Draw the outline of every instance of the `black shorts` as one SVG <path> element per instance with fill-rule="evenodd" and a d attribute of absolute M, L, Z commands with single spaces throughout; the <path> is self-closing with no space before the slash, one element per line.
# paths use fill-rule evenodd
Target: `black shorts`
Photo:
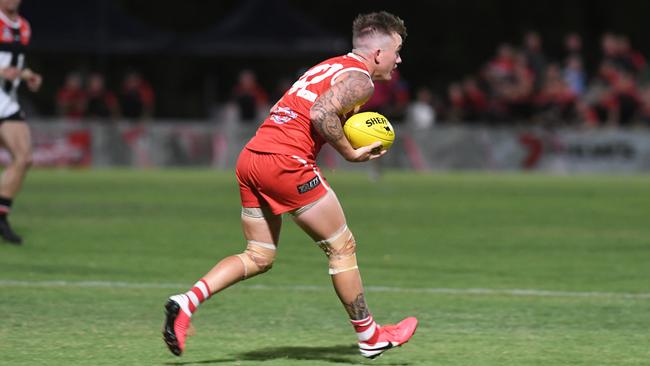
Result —
<path fill-rule="evenodd" d="M 0 124 L 4 122 L 9 120 L 12 121 L 22 121 L 24 122 L 26 117 L 24 111 L 23 111 L 19 109 L 17 112 L 6 117 L 0 117 Z"/>

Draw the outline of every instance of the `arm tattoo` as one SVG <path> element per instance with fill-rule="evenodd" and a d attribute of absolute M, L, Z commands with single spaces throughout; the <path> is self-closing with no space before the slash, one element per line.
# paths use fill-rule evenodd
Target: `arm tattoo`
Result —
<path fill-rule="evenodd" d="M 327 108 L 323 105 L 326 101 L 331 99 L 333 94 L 331 90 L 329 90 L 314 105 L 312 108 L 313 113 L 315 116 L 312 120 L 313 124 L 324 139 L 331 143 L 337 141 L 343 136 L 343 132 L 340 120 L 337 113 L 333 109 L 335 108 Z"/>
<path fill-rule="evenodd" d="M 329 142 L 333 144 L 344 136 L 340 116 L 354 109 L 355 106 L 360 105 L 369 99 L 373 92 L 373 87 L 367 75 L 359 72 L 351 71 L 341 75 L 341 79 L 317 99 L 311 109 L 312 122 L 320 134 Z"/>
<path fill-rule="evenodd" d="M 369 316 L 369 312 L 363 293 L 360 293 L 355 299 L 355 300 L 350 303 L 344 304 L 345 308 L 349 315 L 351 319 L 355 320 L 359 320 L 367 318 Z"/>

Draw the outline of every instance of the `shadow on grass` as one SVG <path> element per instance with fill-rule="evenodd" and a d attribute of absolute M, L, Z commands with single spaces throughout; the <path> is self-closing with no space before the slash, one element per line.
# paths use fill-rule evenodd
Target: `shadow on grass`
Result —
<path fill-rule="evenodd" d="M 272 347 L 241 353 L 235 356 L 241 360 L 256 361 L 263 361 L 275 359 L 308 360 L 327 361 L 325 362 L 357 364 L 361 361 L 357 345 L 340 345 L 324 347 L 292 346 Z"/>
<path fill-rule="evenodd" d="M 218 359 L 180 362 L 168 362 L 167 365 L 204 365 L 230 363 L 237 361 L 265 361 L 278 359 L 299 360 L 322 361 L 334 363 L 353 364 L 362 364 L 365 360 L 359 353 L 358 346 L 346 344 L 347 345 L 340 345 L 324 347 L 291 346 L 271 347 L 237 354 L 231 359 Z M 400 366 L 407 366 L 411 363 L 401 362 L 396 363 L 388 363 L 385 365 Z"/>
<path fill-rule="evenodd" d="M 208 365 L 213 364 L 228 363 L 232 363 L 238 361 L 237 359 L 222 359 L 201 360 L 197 361 L 187 361 L 167 362 L 163 363 L 166 365 L 175 365 L 179 366 L 186 365 Z"/>
<path fill-rule="evenodd" d="M 359 353 L 358 345 L 352 345 L 347 344 L 325 347 L 309 347 L 303 346 L 297 347 L 293 346 L 273 347 L 237 354 L 235 357 L 241 360 L 252 361 L 262 361 L 278 359 L 322 361 L 335 363 L 354 364 L 363 364 L 365 361 L 372 362 L 372 360 L 365 359 Z M 410 363 L 401 362 L 389 363 L 382 364 L 394 366 L 408 366 Z"/>

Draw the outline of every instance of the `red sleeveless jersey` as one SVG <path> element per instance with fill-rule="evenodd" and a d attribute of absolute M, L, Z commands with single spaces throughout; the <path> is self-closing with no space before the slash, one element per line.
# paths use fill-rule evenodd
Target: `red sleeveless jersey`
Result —
<path fill-rule="evenodd" d="M 311 68 L 300 77 L 275 105 L 266 119 L 258 129 L 255 136 L 247 143 L 246 148 L 258 152 L 284 154 L 284 155 L 297 156 L 310 162 L 315 162 L 316 157 L 322 146 L 326 142 L 310 122 L 310 109 L 317 98 L 331 87 L 340 75 L 349 71 L 357 71 L 365 73 L 370 78 L 369 71 L 357 55 L 349 54 L 328 59 Z"/>

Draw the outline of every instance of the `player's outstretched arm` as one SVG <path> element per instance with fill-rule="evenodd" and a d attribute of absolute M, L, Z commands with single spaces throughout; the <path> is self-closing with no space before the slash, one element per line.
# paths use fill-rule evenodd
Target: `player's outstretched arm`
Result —
<path fill-rule="evenodd" d="M 365 73 L 351 71 L 341 75 L 335 84 L 328 90 L 317 98 L 310 111 L 310 120 L 320 134 L 348 161 L 361 162 L 380 157 L 385 151 L 377 152 L 377 148 L 382 144 L 378 143 L 368 146 L 354 149 L 345 136 L 342 128 L 341 117 L 367 101 L 371 96 L 374 90 L 373 84 Z"/>

